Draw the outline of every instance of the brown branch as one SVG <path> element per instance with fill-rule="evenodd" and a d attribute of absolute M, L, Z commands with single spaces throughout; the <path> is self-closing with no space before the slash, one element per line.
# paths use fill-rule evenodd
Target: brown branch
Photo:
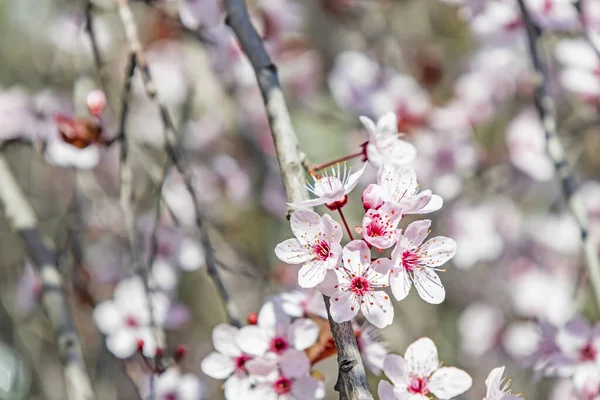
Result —
<path fill-rule="evenodd" d="M 227 23 L 233 29 L 242 48 L 248 57 L 255 71 L 266 109 L 287 196 L 288 202 L 296 202 L 308 199 L 308 193 L 304 185 L 305 181 L 303 161 L 298 147 L 296 135 L 292 126 L 287 106 L 280 86 L 276 68 L 266 51 L 262 41 L 257 32 L 251 23 L 244 0 L 226 0 Z M 338 352 L 339 375 L 335 388 L 340 393 L 340 399 L 356 400 L 373 399 L 369 389 L 363 364 L 354 334 L 351 322 L 337 323 L 332 320 L 329 310 L 329 298 L 324 296 L 331 330 Z"/>
<path fill-rule="evenodd" d="M 46 245 L 38 227 L 37 218 L 27 199 L 15 179 L 10 167 L 3 155 L 0 155 L 0 200 L 4 209 L 4 213 L 10 222 L 12 227 L 22 238 L 29 258 L 33 261 L 42 282 L 42 290 L 41 303 L 49 319 L 54 332 L 61 361 L 66 387 L 66 395 L 68 400 L 91 400 L 95 398 L 83 356 L 81 343 L 74 322 L 64 289 L 63 280 L 58 268 L 56 254 Z"/>

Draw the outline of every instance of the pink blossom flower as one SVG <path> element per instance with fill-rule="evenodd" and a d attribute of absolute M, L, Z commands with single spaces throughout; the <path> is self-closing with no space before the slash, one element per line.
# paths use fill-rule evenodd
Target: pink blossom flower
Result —
<path fill-rule="evenodd" d="M 298 290 L 290 292 L 283 292 L 271 299 L 282 308 L 287 314 L 293 318 L 301 317 L 305 317 L 309 315 L 315 315 L 325 319 L 327 319 L 327 310 L 326 310 L 322 295 L 319 291 L 313 289 L 309 290 Z"/>
<path fill-rule="evenodd" d="M 412 282 L 423 300 L 433 304 L 440 304 L 445 299 L 445 290 L 436 271 L 456 254 L 456 243 L 452 239 L 445 237 L 435 237 L 423 243 L 431 224 L 431 220 L 422 220 L 411 223 L 400 237 L 397 244 L 392 253 L 392 261 L 393 269 L 390 273 L 390 283 L 393 293 L 397 300 L 403 300 L 409 293 Z"/>
<path fill-rule="evenodd" d="M 176 365 L 169 368 L 161 374 L 156 376 L 154 385 L 154 394 L 150 389 L 150 382 L 146 381 L 146 385 L 140 390 L 142 398 L 146 400 L 197 400 L 204 397 L 206 389 L 198 377 L 190 373 L 182 373 Z"/>
<path fill-rule="evenodd" d="M 557 338 L 557 343 L 562 353 L 568 362 L 566 366 L 560 368 L 569 375 L 574 375 L 575 379 L 579 379 L 578 374 L 585 374 L 590 367 L 596 368 L 600 368 L 600 324 L 592 327 L 586 319 L 576 317 L 567 322 L 565 326 L 558 331 Z"/>
<path fill-rule="evenodd" d="M 342 255 L 343 259 L 343 265 L 328 273 L 324 281 L 318 288 L 324 294 L 331 297 L 331 303 L 330 310 L 333 321 L 342 322 L 348 321 L 355 317 L 360 309 L 368 321 L 380 329 L 392 323 L 394 315 L 394 310 L 387 294 L 382 290 L 389 285 L 388 272 L 391 268 L 391 261 L 386 258 L 380 258 L 371 262 L 371 254 L 367 244 L 361 240 L 354 240 L 344 247 Z"/>
<path fill-rule="evenodd" d="M 313 184 L 307 183 L 307 187 L 310 192 L 317 196 L 317 198 L 294 203 L 289 203 L 289 206 L 295 208 L 306 208 L 324 204 L 333 209 L 343 206 L 347 200 L 347 196 L 354 188 L 367 167 L 368 163 L 364 163 L 363 167 L 354 173 L 351 173 L 351 167 L 347 167 L 347 163 L 343 163 L 343 173 L 339 164 L 331 168 L 331 176 L 325 170 L 322 175 L 313 175 Z"/>
<path fill-rule="evenodd" d="M 500 333 L 505 323 L 504 315 L 500 309 L 491 305 L 479 302 L 473 302 L 461 313 L 458 319 L 458 330 L 460 338 L 460 346 L 462 352 L 474 357 L 478 357 L 483 355 L 497 344 Z"/>
<path fill-rule="evenodd" d="M 383 361 L 386 355 L 389 353 L 386 347 L 377 334 L 379 332 L 372 326 L 365 323 L 362 327 L 355 328 L 355 333 L 358 332 L 358 336 L 356 338 L 361 356 L 366 367 L 374 374 L 379 375 L 383 368 Z"/>
<path fill-rule="evenodd" d="M 156 352 L 156 340 L 150 325 L 152 318 L 157 326 L 161 326 L 165 322 L 169 306 L 169 300 L 164 294 L 156 292 L 149 295 L 154 316 L 151 318 L 149 301 L 141 277 L 135 276 L 122 280 L 116 287 L 113 294 L 113 299 L 104 301 L 96 306 L 93 313 L 94 320 L 100 331 L 106 335 L 106 345 L 109 351 L 119 358 L 124 359 L 129 357 L 137 351 L 139 341 L 143 341 L 143 353 L 148 357 L 153 357 Z"/>
<path fill-rule="evenodd" d="M 402 210 L 398 204 L 394 203 L 385 203 L 382 207 L 376 210 L 372 209 L 367 211 L 363 218 L 362 225 L 362 235 L 365 241 L 378 249 L 386 249 L 392 247 L 397 241 L 400 234 L 400 230 L 396 229 L 402 217 Z"/>
<path fill-rule="evenodd" d="M 327 213 L 322 217 L 310 210 L 297 210 L 292 215 L 290 221 L 292 231 L 296 238 L 286 240 L 276 246 L 275 253 L 280 260 L 289 264 L 303 264 L 298 273 L 298 281 L 300 286 L 306 288 L 313 287 L 322 282 L 327 271 L 339 265 L 342 249 L 340 243 L 343 236 L 341 227 Z"/>
<path fill-rule="evenodd" d="M 225 379 L 224 388 L 226 399 L 233 399 L 248 398 L 251 392 L 252 382 L 249 376 L 251 365 L 252 356 L 242 351 L 238 344 L 241 333 L 240 329 L 226 324 L 219 324 L 214 329 L 212 334 L 213 344 L 216 350 L 208 355 L 202 360 L 201 367 L 202 371 L 207 375 L 215 379 Z"/>
<path fill-rule="evenodd" d="M 377 167 L 387 163 L 401 166 L 409 164 L 414 161 L 416 154 L 416 150 L 413 145 L 399 138 L 398 133 L 398 123 L 396 113 L 390 112 L 381 117 L 376 124 L 370 119 L 364 116 L 359 117 L 361 121 L 367 130 L 369 135 L 369 139 L 365 148 L 368 161 Z"/>
<path fill-rule="evenodd" d="M 290 348 L 294 348 L 298 350 L 304 350 L 314 344 L 318 337 L 319 333 L 319 329 L 316 323 L 310 319 L 306 318 L 299 318 L 292 321 L 290 317 L 279 307 L 273 302 L 267 302 L 262 307 L 259 313 L 257 324 L 243 327 L 238 338 L 238 345 L 240 349 L 249 354 L 257 356 L 262 356 L 269 353 L 279 356 Z"/>
<path fill-rule="evenodd" d="M 510 386 L 510 381 L 507 382 L 503 377 L 503 375 L 505 368 L 503 365 L 502 367 L 498 367 L 492 370 L 485 381 L 487 389 L 486 396 L 483 400 L 517 400 L 522 398 L 513 394 L 512 394 L 509 388 Z"/>
<path fill-rule="evenodd" d="M 467 391 L 472 386 L 472 378 L 463 370 L 453 367 L 441 367 L 436 346 L 430 338 L 421 338 L 409 346 L 404 357 L 393 354 L 388 355 L 384 360 L 384 371 L 387 377 L 392 381 L 393 385 L 386 381 L 380 381 L 378 389 L 380 400 L 426 400 L 430 393 L 443 400 L 451 399 Z"/>
<path fill-rule="evenodd" d="M 402 210 L 402 215 L 411 214 L 424 214 L 439 210 L 443 204 L 443 200 L 440 196 L 432 194 L 431 190 L 426 190 L 419 193 L 419 185 L 418 185 L 415 171 L 409 167 L 400 167 L 388 164 L 384 164 L 378 169 L 377 184 L 372 184 L 367 187 L 363 194 L 363 203 L 370 208 L 378 208 L 385 202 L 392 202 L 399 205 Z"/>
<path fill-rule="evenodd" d="M 556 58 L 564 67 L 559 76 L 559 79 L 564 88 L 583 97 L 586 100 L 598 101 L 600 98 L 600 83 L 598 79 L 598 74 L 600 71 L 600 59 L 590 44 L 584 39 L 577 38 L 575 39 L 563 39 L 558 42 L 554 50 Z M 593 30 L 590 34 L 590 39 L 594 42 L 597 47 L 600 43 L 600 33 L 594 33 Z"/>

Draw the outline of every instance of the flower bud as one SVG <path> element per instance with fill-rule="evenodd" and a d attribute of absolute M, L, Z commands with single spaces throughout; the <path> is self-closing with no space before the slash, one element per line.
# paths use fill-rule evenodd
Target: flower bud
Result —
<path fill-rule="evenodd" d="M 378 193 L 378 186 L 375 184 L 369 184 L 362 194 L 362 200 L 365 211 L 368 211 L 369 209 L 373 209 L 378 210 L 384 203 Z"/>
<path fill-rule="evenodd" d="M 247 321 L 249 325 L 256 325 L 258 321 L 258 313 L 256 312 L 249 312 L 247 316 Z"/>
<path fill-rule="evenodd" d="M 106 97 L 103 91 L 97 89 L 92 91 L 87 95 L 86 102 L 89 111 L 92 115 L 96 117 L 100 117 L 100 115 L 105 107 L 107 102 Z"/>

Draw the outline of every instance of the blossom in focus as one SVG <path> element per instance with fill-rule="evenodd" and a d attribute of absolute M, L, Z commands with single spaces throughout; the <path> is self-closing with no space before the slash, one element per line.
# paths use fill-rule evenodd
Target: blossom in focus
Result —
<path fill-rule="evenodd" d="M 397 241 L 401 231 L 397 227 L 402 217 L 402 210 L 398 204 L 394 203 L 385 203 L 382 207 L 376 210 L 372 209 L 367 211 L 363 218 L 361 231 L 364 239 L 367 243 L 378 249 L 386 249 L 392 247 Z"/>
<path fill-rule="evenodd" d="M 351 168 L 344 162 L 343 168 L 338 164 L 331 168 L 330 176 L 325 169 L 322 175 L 313 175 L 313 184 L 307 183 L 307 187 L 310 192 L 314 194 L 318 198 L 299 202 L 289 203 L 289 207 L 300 208 L 311 207 L 324 204 L 333 210 L 342 207 L 347 201 L 347 196 L 354 188 L 367 167 L 368 163 L 365 163 L 362 168 L 351 174 Z"/>
<path fill-rule="evenodd" d="M 422 299 L 429 303 L 438 304 L 445 299 L 445 290 L 437 273 L 439 267 L 452 258 L 456 252 L 456 243 L 452 239 L 445 237 L 435 237 L 423 243 L 427 235 L 431 224 L 431 220 L 422 220 L 411 223 L 400 237 L 397 244 L 392 253 L 392 264 L 393 268 L 390 272 L 390 283 L 392 291 L 397 300 L 403 300 L 409 293 L 413 283 Z"/>
<path fill-rule="evenodd" d="M 340 244 L 342 237 L 342 230 L 339 224 L 326 214 L 322 217 L 310 210 L 297 210 L 292 215 L 290 221 L 292 231 L 296 238 L 286 240 L 276 246 L 275 253 L 280 260 L 289 264 L 303 264 L 298 273 L 298 281 L 300 286 L 306 288 L 313 287 L 322 282 L 327 271 L 339 265 L 342 252 L 342 248 Z"/>
<path fill-rule="evenodd" d="M 112 300 L 107 300 L 97 305 L 93 312 L 94 320 L 100 331 L 106 335 L 106 345 L 109 351 L 119 358 L 124 359 L 130 357 L 138 350 L 139 342 L 143 341 L 143 354 L 148 357 L 154 357 L 157 346 L 155 337 L 151 327 L 151 321 L 159 327 L 165 322 L 169 306 L 169 300 L 163 293 L 155 292 L 150 294 L 150 300 L 148 300 L 142 279 L 138 275 L 121 281 L 115 288 Z M 150 308 L 152 308 L 153 315 L 151 319 Z"/>
<path fill-rule="evenodd" d="M 503 377 L 505 368 L 504 366 L 498 367 L 492 370 L 485 381 L 487 389 L 486 396 L 483 400 L 517 400 L 522 398 L 516 395 L 512 394 L 509 388 L 510 384 L 510 381 L 506 381 Z"/>
<path fill-rule="evenodd" d="M 142 388 L 141 393 L 142 399 L 147 400 L 196 400 L 204 398 L 206 389 L 198 377 L 190 373 L 182 373 L 178 367 L 173 366 L 155 377 L 154 388 L 154 393 L 150 389 L 149 381 L 146 386 Z"/>
<path fill-rule="evenodd" d="M 409 346 L 404 357 L 393 354 L 386 356 L 383 366 L 385 374 L 393 383 L 383 380 L 379 382 L 378 393 L 380 400 L 426 400 L 431 393 L 442 400 L 451 399 L 467 391 L 472 386 L 472 378 L 463 370 L 453 367 L 441 367 L 436 346 L 430 338 L 421 338 Z"/>
<path fill-rule="evenodd" d="M 342 322 L 348 321 L 355 317 L 360 309 L 367 320 L 376 327 L 383 328 L 392 322 L 394 315 L 394 310 L 387 294 L 383 289 L 389 286 L 389 279 L 388 272 L 391 268 L 391 261 L 386 258 L 380 258 L 371 262 L 371 254 L 367 244 L 361 240 L 354 240 L 345 246 L 342 253 L 343 265 L 328 273 L 323 282 L 317 288 L 324 294 L 331 297 L 330 310 L 333 321 Z"/>
<path fill-rule="evenodd" d="M 239 348 L 249 354 L 256 356 L 262 356 L 268 353 L 277 356 L 281 356 L 287 349 L 294 348 L 298 350 L 305 350 L 317 341 L 319 333 L 319 329 L 316 323 L 310 319 L 306 318 L 298 318 L 292 321 L 289 315 L 286 314 L 283 309 L 273 302 L 266 302 L 262 307 L 258 315 L 257 325 L 244 326 L 240 331 L 240 335 L 237 339 Z M 269 360 L 261 359 L 260 361 L 268 364 Z"/>
<path fill-rule="evenodd" d="M 410 143 L 400 139 L 398 133 L 398 125 L 396 113 L 390 112 L 381 117 L 376 124 L 370 119 L 364 116 L 359 117 L 369 134 L 369 138 L 365 148 L 367 160 L 372 163 L 375 167 L 379 167 L 385 163 L 402 166 L 407 165 L 414 161 L 416 156 L 416 148 Z"/>
<path fill-rule="evenodd" d="M 378 169 L 377 184 L 371 184 L 364 190 L 362 198 L 365 209 L 372 208 L 378 209 L 385 202 L 392 202 L 398 204 L 402 210 L 402 215 L 411 214 L 424 214 L 439 210 L 443 204 L 443 200 L 440 196 L 432 194 L 431 190 L 427 190 L 420 192 L 415 171 L 409 167 L 400 167 L 388 164 L 384 164 Z"/>
<path fill-rule="evenodd" d="M 207 375 L 215 379 L 225 379 L 224 387 L 225 397 L 228 399 L 250 398 L 252 391 L 252 381 L 248 373 L 249 363 L 254 357 L 243 352 L 238 344 L 240 335 L 240 329 L 231 325 L 223 324 L 219 324 L 213 329 L 212 338 L 215 351 L 209 354 L 202 360 L 201 367 L 202 371 Z"/>

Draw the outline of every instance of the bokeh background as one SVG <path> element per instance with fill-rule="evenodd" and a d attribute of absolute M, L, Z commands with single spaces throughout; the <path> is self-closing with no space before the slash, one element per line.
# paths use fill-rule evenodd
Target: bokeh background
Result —
<path fill-rule="evenodd" d="M 550 159 L 546 156 L 543 131 L 532 105 L 535 80 L 515 2 L 496 0 L 260 0 L 249 3 L 252 18 L 276 64 L 302 150 L 314 165 L 357 151 L 368 136 L 357 117 L 364 115 L 376 119 L 390 110 L 398 115 L 400 132 L 417 147 L 418 156 L 414 166 L 422 189 L 430 188 L 445 199 L 443 209 L 431 215 L 433 235 L 446 235 L 457 240 L 459 252 L 441 276 L 448 295 L 443 305 L 424 303 L 415 293 L 396 305 L 395 321 L 379 334 L 391 352 L 403 354 L 407 345 L 423 335 L 435 340 L 444 364 L 460 366 L 471 374 L 475 386 L 460 399 L 482 399 L 485 395 L 484 379 L 492 368 L 506 364 L 515 392 L 530 400 L 568 399 L 569 382 L 535 377 L 523 357 L 536 348 L 536 321 L 547 319 L 558 326 L 579 313 L 593 321 L 598 319 L 581 256 L 579 230 L 566 205 Z M 100 149 L 100 162 L 94 169 L 78 170 L 47 164 L 36 143 L 56 132 L 55 114 L 87 118 L 86 97 L 90 91 L 101 87 L 86 28 L 86 2 L 67 0 L 0 0 L 0 139 L 12 141 L 2 149 L 40 221 L 41 228 L 57 250 L 95 389 L 101 399 L 139 399 L 134 381 L 144 375 L 140 359 L 118 360 L 105 349 L 103 336 L 96 329 L 86 294 L 98 301 L 109 298 L 116 282 L 132 273 L 127 235 L 119 202 L 119 144 Z M 179 135 L 194 169 L 196 188 L 224 279 L 242 316 L 257 310 L 268 296 L 296 288 L 297 267 L 280 264 L 272 249 L 290 235 L 283 187 L 263 104 L 252 69 L 225 23 L 222 4 L 217 0 L 131 1 L 158 94 L 174 117 Z M 136 72 L 126 130 L 132 142 L 131 157 L 134 167 L 134 202 L 143 253 L 147 252 L 163 171 L 167 168 L 158 233 L 160 266 L 153 269 L 157 283 L 173 300 L 165 329 L 170 349 L 182 343 L 189 349 L 181 367 L 200 376 L 208 399 L 222 399 L 221 383 L 202 374 L 199 363 L 212 349 L 211 330 L 226 319 L 218 295 L 199 257 L 184 256 L 182 243 L 192 241 L 193 209 L 178 174 L 168 165 L 159 110 L 145 95 L 140 76 Z M 528 3 L 544 32 L 540 45 L 550 72 L 550 86 L 557 105 L 558 130 L 575 173 L 596 240 L 600 235 L 600 75 L 600 62 L 581 39 L 580 17 L 570 1 L 552 1 L 549 9 L 532 0 Z M 0 399 L 65 399 L 62 377 L 52 331 L 37 303 L 39 283 L 17 237 L 0 218 Z M 129 51 L 114 3 L 99 0 L 94 3 L 93 24 L 101 54 L 108 104 L 101 117 L 105 137 L 115 137 Z M 363 213 L 360 193 L 376 176 L 376 169 L 368 168 L 345 211 L 351 225 L 359 226 Z M 323 373 L 332 400 L 337 367 L 334 356 L 314 366 Z M 600 28 L 600 11 L 588 0 L 590 26 Z M 368 375 L 373 393 L 381 376 Z M 176 228 L 165 205 L 184 225 Z M 73 249 L 82 249 L 81 261 Z"/>

